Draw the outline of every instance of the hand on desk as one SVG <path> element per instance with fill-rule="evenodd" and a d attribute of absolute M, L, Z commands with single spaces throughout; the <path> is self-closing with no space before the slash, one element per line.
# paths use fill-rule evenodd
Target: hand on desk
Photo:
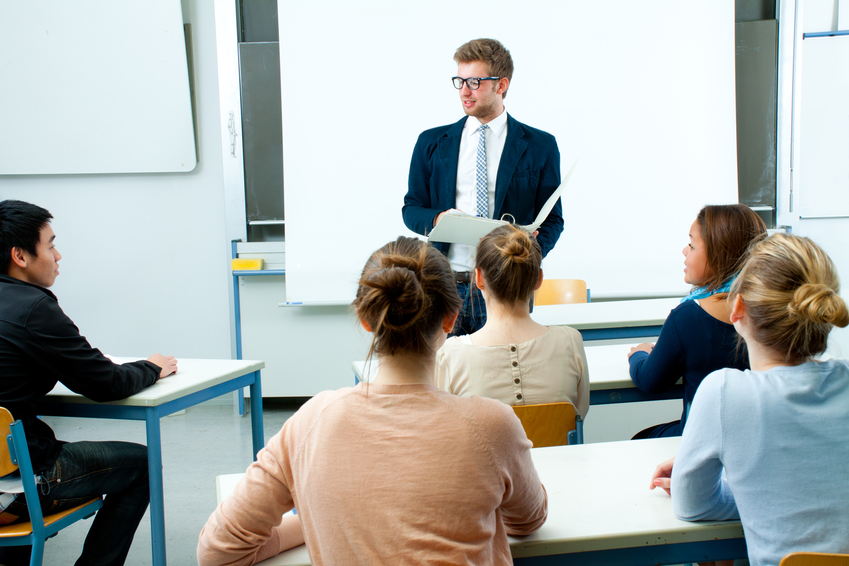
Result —
<path fill-rule="evenodd" d="M 655 487 L 659 487 L 665 490 L 671 496 L 671 475 L 675 458 L 673 457 L 657 466 L 652 476 L 652 481 L 650 485 L 650 489 L 655 489 Z"/>
<path fill-rule="evenodd" d="M 162 378 L 177 372 L 177 360 L 172 356 L 163 356 L 157 353 L 150 356 L 147 360 L 159 366 L 161 370 L 159 378 Z"/>
<path fill-rule="evenodd" d="M 627 358 L 630 358 L 636 351 L 643 351 L 650 354 L 652 350 L 654 345 L 650 343 L 643 343 L 631 348 Z"/>

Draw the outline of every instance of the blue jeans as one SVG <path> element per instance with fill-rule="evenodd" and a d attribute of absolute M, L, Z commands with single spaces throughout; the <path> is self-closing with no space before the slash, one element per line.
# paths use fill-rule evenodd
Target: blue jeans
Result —
<path fill-rule="evenodd" d="M 487 317 L 484 299 L 480 291 L 474 283 L 457 283 L 457 290 L 463 302 L 455 327 L 449 335 L 456 336 L 471 334 L 482 328 L 486 321 Z"/>
<path fill-rule="evenodd" d="M 64 444 L 55 465 L 43 475 L 48 485 L 41 484 L 41 507 L 44 514 L 54 513 L 80 504 L 98 495 L 106 495 L 103 506 L 96 514 L 84 544 L 83 552 L 76 565 L 124 565 L 136 530 L 149 504 L 149 486 L 146 447 L 135 443 L 119 442 L 75 442 Z M 28 563 L 29 546 L 14 554 L 13 547 L 6 547 L 8 551 L 0 557 L 0 563 L 11 566 L 21 560 L 24 564 Z M 8 510 L 22 516 L 18 521 L 29 521 L 25 498 L 21 495 Z"/>

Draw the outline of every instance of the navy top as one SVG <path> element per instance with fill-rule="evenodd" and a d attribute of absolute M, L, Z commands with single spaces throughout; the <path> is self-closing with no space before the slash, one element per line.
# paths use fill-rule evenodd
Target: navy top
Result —
<path fill-rule="evenodd" d="M 650 436 L 680 436 L 686 423 L 687 411 L 702 380 L 713 371 L 724 368 L 749 369 L 749 362 L 746 350 L 742 345 L 738 348 L 738 335 L 733 325 L 720 321 L 709 314 L 694 301 L 690 300 L 673 309 L 664 324 L 651 354 L 639 351 L 629 357 L 630 375 L 637 388 L 646 393 L 656 393 L 668 390 L 682 377 L 684 385 L 683 410 L 681 420 L 661 427 Z"/>

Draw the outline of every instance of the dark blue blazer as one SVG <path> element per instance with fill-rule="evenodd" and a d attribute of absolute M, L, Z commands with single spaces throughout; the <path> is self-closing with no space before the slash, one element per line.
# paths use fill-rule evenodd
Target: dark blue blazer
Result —
<path fill-rule="evenodd" d="M 560 185 L 560 155 L 555 138 L 550 134 L 518 122 L 507 114 L 507 135 L 496 179 L 494 218 L 498 219 L 508 212 L 518 225 L 531 224 L 549 197 Z M 456 123 L 427 130 L 419 136 L 412 156 L 407 191 L 402 209 L 403 218 L 407 228 L 426 236 L 432 229 L 435 218 L 441 212 L 455 207 L 457 171 L 461 136 L 466 116 Z M 538 240 L 544 257 L 553 248 L 563 229 L 562 207 L 559 200 L 539 229 Z M 443 253 L 447 253 L 448 244 L 435 244 Z"/>

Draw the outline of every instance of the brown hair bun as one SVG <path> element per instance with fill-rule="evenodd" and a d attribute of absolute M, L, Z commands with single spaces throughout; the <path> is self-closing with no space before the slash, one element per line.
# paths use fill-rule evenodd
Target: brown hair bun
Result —
<path fill-rule="evenodd" d="M 373 253 L 364 267 L 360 278 L 358 291 L 353 306 L 359 319 L 367 323 L 373 332 L 373 341 L 368 354 L 369 358 L 374 353 L 391 355 L 402 352 L 422 354 L 432 353 L 433 338 L 447 316 L 458 311 L 461 304 L 451 268 L 447 260 L 439 251 L 416 238 L 399 237 Z"/>
<path fill-rule="evenodd" d="M 512 304 L 529 301 L 532 294 L 539 281 L 542 257 L 541 249 L 535 238 L 524 230 L 511 225 L 505 225 L 497 228 L 481 239 L 476 252 L 476 267 L 481 270 L 488 292 L 502 303 Z"/>

